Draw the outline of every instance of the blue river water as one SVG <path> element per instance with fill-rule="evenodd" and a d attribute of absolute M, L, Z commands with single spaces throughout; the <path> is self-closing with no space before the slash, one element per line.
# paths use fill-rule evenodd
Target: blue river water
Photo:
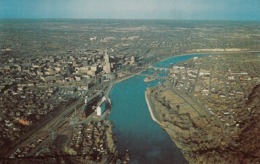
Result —
<path fill-rule="evenodd" d="M 130 163 L 134 163 L 165 164 L 169 163 L 172 164 L 178 164 L 187 163 L 180 150 L 176 146 L 167 133 L 156 123 L 152 119 L 149 112 L 148 107 L 145 100 L 145 91 L 147 87 L 153 86 L 157 84 L 158 80 L 148 83 L 144 83 L 144 76 L 137 75 L 133 77 L 118 83 L 114 86 L 110 95 L 113 104 L 112 111 L 110 118 L 114 125 L 115 126 L 114 131 L 118 141 L 117 144 L 117 149 L 122 152 L 124 152 L 128 149 L 130 153 Z M 166 68 L 170 66 L 170 64 L 175 64 L 196 56 L 203 56 L 199 54 L 193 54 L 189 55 L 172 57 L 155 64 L 154 66 L 157 67 Z"/>

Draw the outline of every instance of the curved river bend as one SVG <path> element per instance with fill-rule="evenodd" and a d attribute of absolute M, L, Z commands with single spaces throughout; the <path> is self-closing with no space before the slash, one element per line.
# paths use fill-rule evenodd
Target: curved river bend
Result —
<path fill-rule="evenodd" d="M 152 86 L 156 85 L 159 81 L 154 81 L 148 84 L 144 82 L 144 76 L 137 75 L 116 84 L 112 90 L 110 97 L 113 103 L 113 108 L 109 119 L 115 124 L 114 132 L 118 140 L 117 144 L 117 148 L 121 153 L 128 149 L 130 153 L 130 163 L 150 163 L 148 164 L 156 163 L 165 164 L 169 163 L 173 164 L 177 163 L 178 164 L 187 163 L 183 156 L 181 152 L 176 146 L 167 133 L 156 123 L 152 119 L 149 112 L 148 107 L 145 100 L 145 92 L 146 88 Z M 196 56 L 203 56 L 198 54 L 190 54 L 192 55 L 178 56 L 172 57 L 155 64 L 154 67 L 162 67 L 167 68 L 171 64 L 176 64 L 183 61 Z"/>

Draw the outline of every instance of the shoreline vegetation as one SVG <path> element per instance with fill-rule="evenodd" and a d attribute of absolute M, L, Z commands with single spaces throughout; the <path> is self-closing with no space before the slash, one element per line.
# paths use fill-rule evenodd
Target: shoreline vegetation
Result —
<path fill-rule="evenodd" d="M 214 107 L 214 112 L 211 111 L 212 109 L 207 107 L 208 100 L 217 94 L 213 92 L 211 95 L 207 96 L 207 99 L 202 99 L 203 95 L 199 95 L 197 91 L 195 96 L 197 100 L 193 99 L 192 95 L 177 89 L 171 89 L 169 90 L 167 86 L 162 86 L 158 88 L 148 89 L 145 91 L 146 100 L 152 119 L 160 125 L 170 136 L 174 142 L 182 152 L 187 161 L 191 163 L 199 163 L 203 162 L 210 163 L 239 163 L 243 160 L 243 163 L 253 163 L 259 160 L 258 141 L 255 136 L 259 136 L 258 125 L 259 116 L 257 110 L 259 106 L 259 91 L 260 85 L 256 83 L 256 86 L 253 85 L 253 80 L 245 77 L 239 80 L 246 86 L 247 82 L 251 81 L 252 86 L 248 88 L 247 98 L 237 106 L 231 105 L 235 108 L 234 117 L 228 117 L 228 119 L 224 120 L 225 116 L 231 116 L 232 107 L 227 107 L 227 109 L 231 108 L 231 109 L 226 111 L 223 115 L 219 114 L 221 111 L 217 108 L 218 102 L 224 101 L 223 96 L 219 96 L 210 102 L 218 99 Z M 209 59 L 201 59 L 201 61 L 208 63 L 210 69 L 212 64 L 209 64 L 214 60 L 220 60 L 224 58 L 228 59 L 225 63 L 221 62 L 220 64 L 223 68 L 228 62 L 233 62 L 237 65 L 241 64 L 241 61 L 247 61 L 245 56 L 241 58 L 242 54 L 238 55 L 236 60 L 233 60 L 231 53 L 226 55 L 213 57 L 209 57 Z M 240 70 L 235 70 L 238 68 L 232 67 L 232 71 L 237 73 L 230 72 L 230 74 L 239 74 L 236 72 L 245 72 L 249 75 L 252 71 L 249 67 L 238 66 Z M 235 128 L 229 121 L 235 117 L 238 121 L 235 125 Z M 158 119 L 154 119 L 154 115 L 158 115 L 164 119 L 158 122 Z M 213 75 L 214 76 L 224 75 L 216 70 Z M 205 110 L 198 102 L 203 101 L 206 106 Z M 247 156 L 248 152 L 250 152 L 255 155 Z M 258 70 L 255 63 L 255 66 L 253 72 Z M 202 67 L 206 70 L 207 64 Z M 200 77 L 200 84 L 203 78 L 204 77 Z M 222 117 L 221 121 L 217 118 Z M 211 114 L 205 113 L 210 111 Z M 232 97 L 229 97 L 230 102 Z M 215 63 L 216 65 L 220 63 Z"/>

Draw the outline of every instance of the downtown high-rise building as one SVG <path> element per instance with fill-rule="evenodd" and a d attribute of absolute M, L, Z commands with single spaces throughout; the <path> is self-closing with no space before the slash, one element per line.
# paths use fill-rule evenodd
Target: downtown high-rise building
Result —
<path fill-rule="evenodd" d="M 111 67 L 109 55 L 108 54 L 106 49 L 104 57 L 105 61 L 104 71 L 107 73 L 111 73 Z"/>

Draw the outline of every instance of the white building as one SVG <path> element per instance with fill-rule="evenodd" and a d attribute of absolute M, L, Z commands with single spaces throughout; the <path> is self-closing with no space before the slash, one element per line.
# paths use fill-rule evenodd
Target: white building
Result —
<path fill-rule="evenodd" d="M 97 37 L 95 35 L 94 37 L 90 37 L 90 41 L 96 41 L 97 39 Z"/>
<path fill-rule="evenodd" d="M 106 101 L 106 97 L 104 95 L 102 98 L 102 103 Z"/>
<path fill-rule="evenodd" d="M 101 108 L 99 105 L 96 110 L 97 112 L 97 116 L 101 116 L 102 113 Z"/>

